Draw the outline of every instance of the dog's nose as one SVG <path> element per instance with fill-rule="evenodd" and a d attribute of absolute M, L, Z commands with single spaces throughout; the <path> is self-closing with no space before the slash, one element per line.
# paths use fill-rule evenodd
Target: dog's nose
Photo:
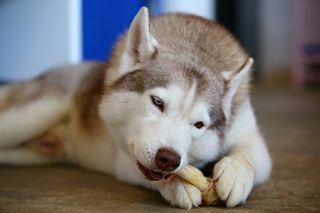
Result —
<path fill-rule="evenodd" d="M 155 163 L 158 168 L 164 171 L 166 171 L 170 172 L 174 170 L 179 167 L 180 163 L 180 157 L 176 152 L 171 149 L 167 148 L 160 148 L 157 152 L 155 158 Z"/>

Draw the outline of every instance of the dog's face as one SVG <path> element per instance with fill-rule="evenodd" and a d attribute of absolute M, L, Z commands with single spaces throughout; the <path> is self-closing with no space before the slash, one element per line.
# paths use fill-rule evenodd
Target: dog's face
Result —
<path fill-rule="evenodd" d="M 147 170 L 157 171 L 162 173 L 171 172 L 180 168 L 190 163 L 195 164 L 206 162 L 215 158 L 219 150 L 219 142 L 222 136 L 225 120 L 220 99 L 221 92 L 219 86 L 210 94 L 206 92 L 206 85 L 201 85 L 200 82 L 206 84 L 210 83 L 203 79 L 195 78 L 186 74 L 186 70 L 176 70 L 176 76 L 170 73 L 170 69 L 163 66 L 155 68 L 157 66 L 151 65 L 131 72 L 122 77 L 111 85 L 109 94 L 105 96 L 101 106 L 101 113 L 107 124 L 110 133 L 120 146 L 136 160 L 142 170 Z M 150 179 L 157 179 L 156 175 L 148 172 L 146 176 Z"/>
<path fill-rule="evenodd" d="M 149 31 L 149 21 L 147 11 L 142 10 L 135 18 L 126 37 L 124 50 L 121 55 L 119 66 L 114 70 L 109 70 L 107 90 L 100 104 L 100 115 L 106 124 L 113 141 L 136 162 L 141 172 L 150 180 L 159 180 L 165 178 L 167 174 L 183 168 L 187 164 L 200 165 L 216 158 L 220 150 L 220 144 L 223 139 L 226 122 L 226 110 L 233 95 L 225 91 L 223 75 L 214 75 L 206 68 L 188 61 L 179 61 L 160 56 L 158 51 L 162 51 L 158 43 Z"/>

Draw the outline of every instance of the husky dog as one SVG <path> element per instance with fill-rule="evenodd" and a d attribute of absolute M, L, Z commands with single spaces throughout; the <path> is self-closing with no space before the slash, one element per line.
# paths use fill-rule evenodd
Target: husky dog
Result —
<path fill-rule="evenodd" d="M 125 182 L 140 185 L 160 191 L 163 197 L 173 205 L 188 209 L 201 205 L 201 192 L 193 186 L 176 178 L 174 174 L 189 164 L 201 168 L 209 162 L 217 161 L 213 169 L 213 178 L 217 181 L 216 190 L 220 199 L 225 202 L 227 207 L 233 207 L 244 202 L 254 186 L 267 180 L 271 170 L 271 161 L 263 138 L 258 129 L 248 93 L 250 71 L 253 61 L 229 32 L 216 23 L 195 16 L 182 14 L 170 14 L 149 19 L 147 8 L 142 8 L 135 17 L 128 31 L 116 44 L 111 58 L 107 64 L 97 63 L 87 63 L 57 68 L 30 81 L 7 85 L 0 87 L 0 164 L 13 165 L 30 165 L 63 162 L 79 165 L 85 168 L 113 175 Z"/>

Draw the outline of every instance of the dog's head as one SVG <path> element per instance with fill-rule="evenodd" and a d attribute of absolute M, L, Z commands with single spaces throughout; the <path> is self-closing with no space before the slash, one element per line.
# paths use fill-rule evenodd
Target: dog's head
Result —
<path fill-rule="evenodd" d="M 110 67 L 107 71 L 106 92 L 100 104 L 100 115 L 106 124 L 113 141 L 135 161 L 143 174 L 150 180 L 160 180 L 170 173 L 182 168 L 187 164 L 200 165 L 216 158 L 220 150 L 220 146 L 224 136 L 224 131 L 231 112 L 231 102 L 242 80 L 248 71 L 252 63 L 250 58 L 241 70 L 235 74 L 231 72 L 218 72 L 198 62 L 200 60 L 193 57 L 193 53 L 182 53 L 173 46 L 162 45 L 160 41 L 164 39 L 171 40 L 170 35 L 165 38 L 157 37 L 151 34 L 148 12 L 146 8 L 142 8 L 133 21 L 127 34 L 121 39 L 110 63 Z"/>

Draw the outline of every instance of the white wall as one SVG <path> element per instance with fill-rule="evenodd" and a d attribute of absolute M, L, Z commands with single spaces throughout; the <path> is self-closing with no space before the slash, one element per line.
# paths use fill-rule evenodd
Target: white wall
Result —
<path fill-rule="evenodd" d="M 75 63 L 81 60 L 80 16 L 80 0 L 0 0 L 0 79 L 9 79 L 18 80 L 30 78 L 51 67 L 65 63 Z"/>
<path fill-rule="evenodd" d="M 293 5 L 292 7 L 293 0 L 260 0 L 260 6 L 259 10 L 260 14 L 259 20 L 260 20 L 259 26 L 260 32 L 259 42 L 260 44 L 259 51 L 260 51 L 259 55 L 261 60 L 261 67 L 264 73 L 268 75 L 275 71 L 283 70 L 287 70 L 290 68 L 291 60 L 291 54 L 292 46 L 291 48 L 292 36 L 292 15 Z"/>
<path fill-rule="evenodd" d="M 154 12 L 154 14 L 169 12 L 183 12 L 201 16 L 204 17 L 208 19 L 214 19 L 215 17 L 215 0 L 160 0 L 162 1 L 156 0 L 152 0 L 150 1 L 151 5 L 151 12 Z M 161 10 L 159 11 L 154 11 L 156 10 Z"/>

